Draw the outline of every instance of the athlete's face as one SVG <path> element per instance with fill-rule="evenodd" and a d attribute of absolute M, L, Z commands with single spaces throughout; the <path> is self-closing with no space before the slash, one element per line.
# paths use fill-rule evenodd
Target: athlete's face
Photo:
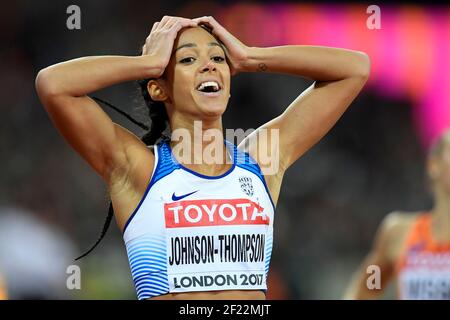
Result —
<path fill-rule="evenodd" d="M 173 108 L 175 111 L 191 115 L 195 118 L 212 117 L 217 117 L 222 115 L 226 108 L 229 99 L 230 77 L 230 71 L 224 51 L 215 38 L 205 30 L 200 27 L 182 29 L 174 43 L 173 54 L 165 72 L 170 100 L 169 108 Z"/>

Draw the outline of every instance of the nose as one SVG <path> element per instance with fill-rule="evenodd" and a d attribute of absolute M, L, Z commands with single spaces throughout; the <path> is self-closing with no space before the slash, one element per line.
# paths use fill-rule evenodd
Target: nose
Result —
<path fill-rule="evenodd" d="M 204 72 L 211 71 L 215 71 L 216 69 L 215 63 L 213 61 L 209 60 L 208 61 L 202 68 L 201 71 Z"/>

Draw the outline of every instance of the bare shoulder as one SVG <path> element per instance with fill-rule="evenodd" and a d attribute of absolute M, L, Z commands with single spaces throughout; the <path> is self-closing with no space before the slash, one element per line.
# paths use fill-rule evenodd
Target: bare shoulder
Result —
<path fill-rule="evenodd" d="M 394 234 L 403 233 L 408 231 L 412 223 L 415 219 L 421 212 L 411 212 L 397 211 L 393 211 L 387 215 L 383 220 L 381 226 L 384 232 L 389 234 L 393 233 Z"/>
<path fill-rule="evenodd" d="M 120 229 L 123 230 L 126 223 L 134 210 L 144 195 L 147 187 L 151 179 L 155 161 L 153 147 L 147 146 L 138 137 L 128 130 L 115 123 L 116 136 L 123 143 L 127 160 L 125 161 L 126 165 L 119 166 L 115 168 L 110 176 L 109 185 L 109 192 L 113 204 L 116 220 Z"/>
<path fill-rule="evenodd" d="M 383 220 L 380 226 L 378 233 L 379 240 L 378 240 L 386 252 L 388 257 L 392 261 L 396 261 L 400 254 L 404 244 L 409 231 L 414 221 L 421 212 L 413 212 L 395 211 L 388 214 Z"/>
<path fill-rule="evenodd" d="M 140 138 L 130 131 L 117 123 L 114 123 L 114 127 L 118 138 L 124 146 L 126 159 L 127 157 L 126 165 L 118 166 L 111 175 L 110 186 L 119 185 L 123 185 L 124 183 L 139 184 L 139 179 L 144 173 L 149 171 L 149 167 L 153 168 L 154 158 L 153 147 L 146 146 L 141 140 Z"/>

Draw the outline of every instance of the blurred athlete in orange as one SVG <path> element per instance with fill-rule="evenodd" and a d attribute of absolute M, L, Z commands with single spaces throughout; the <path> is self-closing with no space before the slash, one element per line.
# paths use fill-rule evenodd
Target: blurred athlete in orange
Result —
<path fill-rule="evenodd" d="M 427 171 L 432 187 L 435 203 L 434 208 L 427 212 L 417 212 L 413 213 L 399 212 L 390 213 L 384 220 L 378 230 L 371 250 L 358 270 L 354 275 L 345 293 L 345 299 L 373 299 L 379 297 L 393 277 L 397 277 L 397 291 L 399 299 L 450 299 L 450 129 L 439 138 L 430 150 L 427 163 Z M 369 266 L 376 266 L 380 267 L 381 285 L 380 289 L 368 289 L 367 280 L 373 273 L 368 271 Z"/>

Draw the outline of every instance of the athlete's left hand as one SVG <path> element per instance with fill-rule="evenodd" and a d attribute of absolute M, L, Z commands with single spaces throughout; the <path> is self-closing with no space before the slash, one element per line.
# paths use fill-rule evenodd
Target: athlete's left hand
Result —
<path fill-rule="evenodd" d="M 192 20 L 198 24 L 204 24 L 212 29 L 213 35 L 217 37 L 225 45 L 226 49 L 226 53 L 230 63 L 231 63 L 230 68 L 231 74 L 234 75 L 244 70 L 245 63 L 247 62 L 249 50 L 249 47 L 245 45 L 235 37 L 227 30 L 221 25 L 211 16 L 203 16 Z"/>

